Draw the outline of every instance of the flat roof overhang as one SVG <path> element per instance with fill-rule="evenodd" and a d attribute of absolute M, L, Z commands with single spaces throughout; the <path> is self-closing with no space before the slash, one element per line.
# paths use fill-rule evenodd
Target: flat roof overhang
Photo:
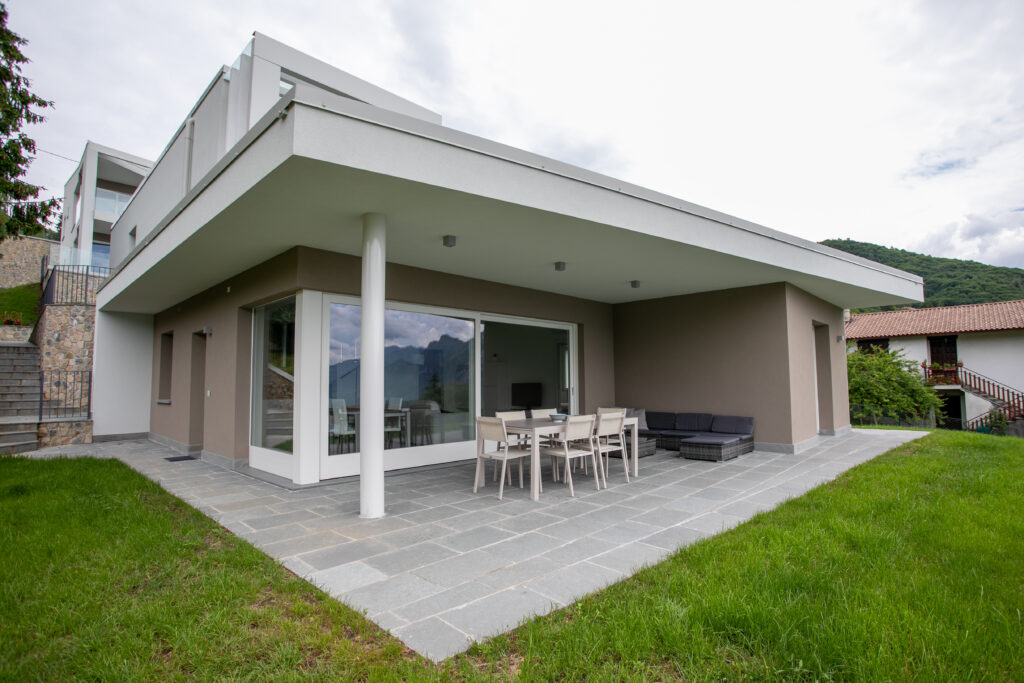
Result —
<path fill-rule="evenodd" d="M 310 89 L 299 89 L 272 109 L 142 242 L 99 292 L 98 305 L 106 311 L 156 313 L 298 245 L 356 255 L 361 253 L 362 215 L 373 211 L 387 215 L 387 261 L 395 263 L 610 303 L 616 303 L 785 281 L 840 307 L 851 308 L 922 301 L 923 281 L 917 276 L 603 176 L 459 132 Z M 455 248 L 442 247 L 443 234 L 457 236 Z M 556 260 L 568 263 L 565 272 L 555 271 Z"/>

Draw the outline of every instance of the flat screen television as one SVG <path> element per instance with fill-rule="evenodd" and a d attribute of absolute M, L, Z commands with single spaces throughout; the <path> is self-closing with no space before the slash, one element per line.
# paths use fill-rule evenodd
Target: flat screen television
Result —
<path fill-rule="evenodd" d="M 542 398 L 542 383 L 536 382 L 529 383 L 511 383 L 511 403 L 513 407 L 522 408 L 532 408 L 541 406 Z"/>

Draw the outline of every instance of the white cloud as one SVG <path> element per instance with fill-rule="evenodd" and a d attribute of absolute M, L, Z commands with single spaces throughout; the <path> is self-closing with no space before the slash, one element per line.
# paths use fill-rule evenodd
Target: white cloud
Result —
<path fill-rule="evenodd" d="M 590 168 L 811 239 L 847 237 L 950 256 L 967 256 L 1024 267 L 1024 240 L 1012 210 L 1024 205 L 1024 40 L 1024 2 L 1007 1 L 821 3 L 808 1 L 691 3 L 542 2 L 478 3 L 467 0 L 319 3 L 306 0 L 291 3 L 247 2 L 154 4 L 107 0 L 89 3 L 28 0 L 11 3 L 9 26 L 30 40 L 28 73 L 39 93 L 57 102 L 48 122 L 32 131 L 44 149 L 76 157 L 87 138 L 149 157 L 156 156 L 218 66 L 233 59 L 256 29 L 442 113 L 447 125 Z M 58 190 L 74 166 L 42 154 L 30 179 Z M 997 250 L 986 247 L 993 238 L 972 237 L 987 220 L 999 226 Z"/>

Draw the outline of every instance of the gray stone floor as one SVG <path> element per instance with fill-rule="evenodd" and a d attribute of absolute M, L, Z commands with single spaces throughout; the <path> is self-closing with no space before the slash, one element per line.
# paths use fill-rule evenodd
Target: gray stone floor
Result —
<path fill-rule="evenodd" d="M 377 521 L 358 518 L 358 481 L 346 481 L 314 488 L 290 490 L 197 460 L 166 461 L 177 453 L 150 441 L 130 441 L 44 449 L 32 457 L 87 456 L 118 458 L 283 563 L 288 568 L 357 610 L 435 662 L 466 649 L 471 643 L 510 630 L 533 615 L 544 614 L 617 581 L 699 539 L 726 530 L 834 478 L 846 470 L 925 433 L 908 431 L 854 430 L 794 456 L 755 452 L 725 463 L 690 461 L 664 451 L 640 461 L 640 476 L 625 484 L 620 461 L 613 460 L 607 488 L 595 492 L 592 478 L 575 477 L 576 498 L 571 498 L 565 485 L 552 482 L 546 466 L 545 489 L 539 502 L 529 501 L 528 489 L 507 488 L 502 502 L 492 481 L 475 496 L 472 491 L 473 462 L 389 475 L 386 479 L 387 516 Z"/>

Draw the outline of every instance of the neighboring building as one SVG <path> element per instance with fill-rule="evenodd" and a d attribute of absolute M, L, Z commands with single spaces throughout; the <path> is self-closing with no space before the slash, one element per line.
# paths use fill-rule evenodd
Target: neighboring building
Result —
<path fill-rule="evenodd" d="M 302 484 L 360 474 L 363 516 L 383 515 L 383 471 L 474 457 L 474 416 L 537 402 L 581 412 L 612 405 L 754 416 L 757 447 L 792 453 L 849 426 L 842 309 L 922 301 L 921 278 L 621 181 L 444 127 L 439 115 L 257 33 L 237 61 L 214 76 L 111 230 L 112 273 L 97 295 L 93 433 L 100 439 L 141 433 L 230 468 L 247 466 Z"/>
<path fill-rule="evenodd" d="M 1016 404 L 1024 404 L 1024 300 L 932 308 L 912 309 L 852 315 L 846 327 L 846 337 L 861 347 L 877 346 L 903 352 L 909 358 L 925 365 L 924 370 L 933 380 L 944 402 L 944 408 L 949 426 L 973 426 L 993 409 L 1003 410 Z"/>
<path fill-rule="evenodd" d="M 110 232 L 113 224 L 125 209 L 132 195 L 152 166 L 152 162 L 130 154 L 88 141 L 78 167 L 65 184 L 62 216 L 60 230 L 60 250 L 52 255 L 50 265 L 94 266 L 100 268 L 109 268 Z"/>

